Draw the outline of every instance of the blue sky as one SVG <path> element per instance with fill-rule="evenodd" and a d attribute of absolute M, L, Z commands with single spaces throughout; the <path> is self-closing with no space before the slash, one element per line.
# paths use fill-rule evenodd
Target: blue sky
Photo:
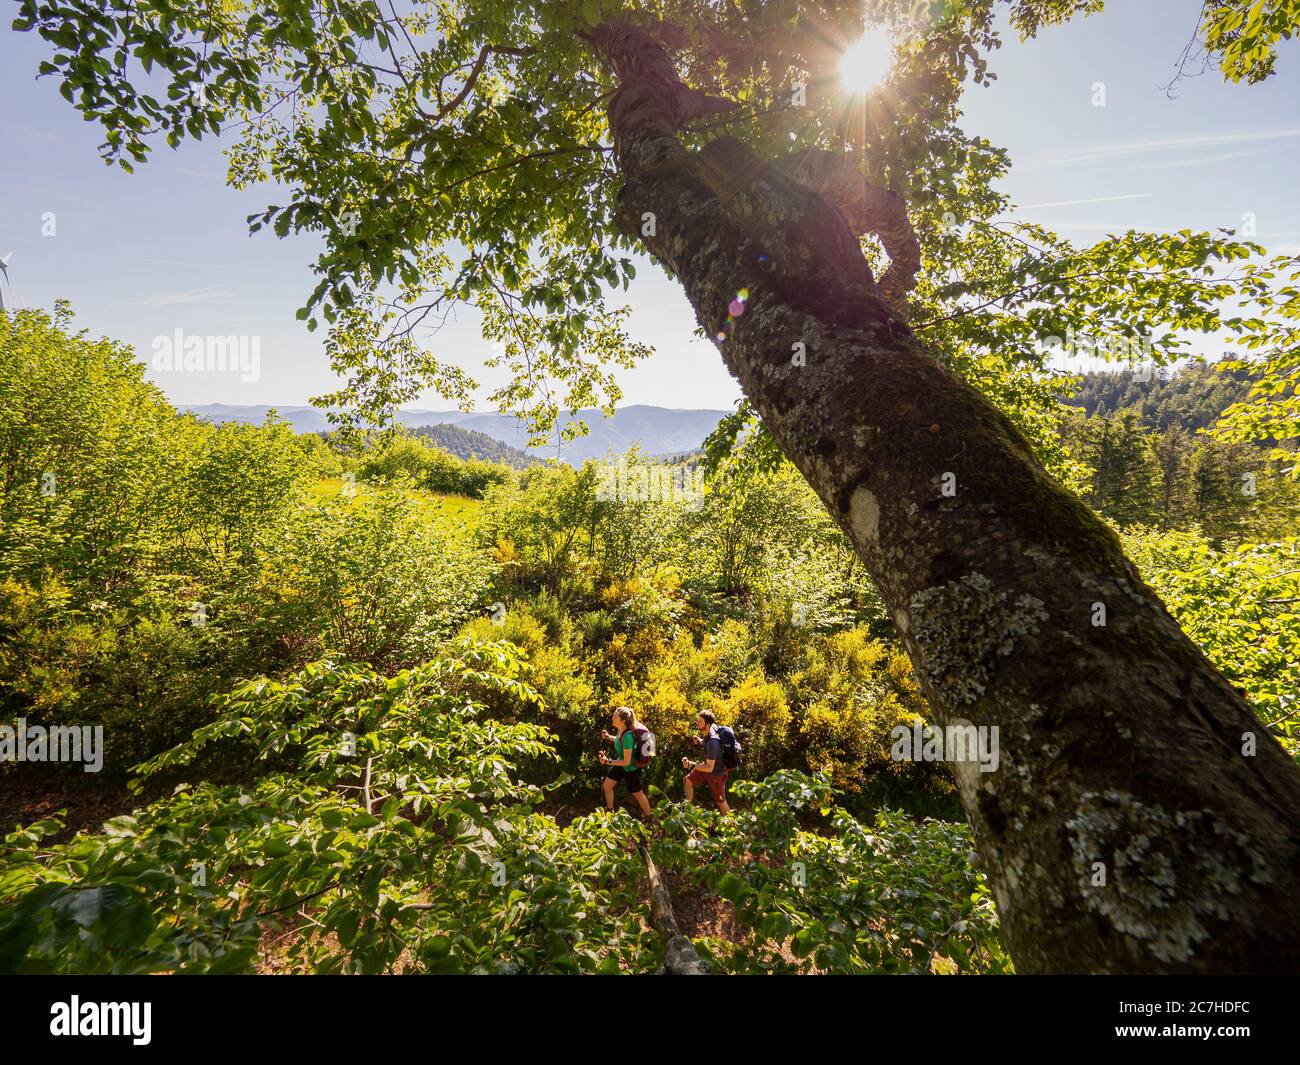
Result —
<path fill-rule="evenodd" d="M 10 278 L 19 304 L 49 307 L 59 296 L 71 299 L 79 326 L 132 343 L 144 359 L 159 334 L 249 334 L 261 337 L 261 373 L 256 381 L 241 381 L 239 374 L 152 374 L 175 403 L 297 404 L 334 387 L 319 335 L 309 334 L 293 313 L 314 283 L 308 267 L 316 251 L 311 239 L 248 235 L 245 217 L 275 199 L 264 189 L 243 193 L 224 187 L 224 160 L 216 141 L 159 151 L 132 176 L 98 161 L 99 127 L 85 122 L 58 94 L 54 80 L 33 78 L 47 47 L 34 35 L 0 28 L 0 255 L 11 251 Z M 1254 216 L 1257 240 L 1276 251 L 1300 249 L 1300 210 L 1295 193 L 1300 166 L 1300 49 L 1284 45 L 1277 76 L 1258 86 L 1225 85 L 1215 72 L 1180 82 L 1172 99 L 1164 90 L 1195 24 L 1201 0 L 1111 0 L 1104 14 L 1047 31 L 1023 45 L 1011 37 L 991 59 L 998 79 L 991 88 L 967 90 L 965 126 L 1010 149 L 1015 166 L 1005 186 L 1024 218 L 1045 223 L 1082 244 L 1117 230 L 1240 227 L 1247 211 Z M 622 375 L 624 402 L 676 407 L 729 407 L 740 395 L 712 345 L 692 338 L 693 314 L 679 291 L 646 261 L 627 299 L 633 306 L 631 333 L 657 350 L 653 359 Z M 463 315 L 432 340 L 436 352 L 469 368 L 489 388 L 495 379 L 477 368 L 488 350 L 471 316 Z M 43 215 L 54 212 L 56 235 L 42 236 Z M 1095 84 L 1104 84 L 1105 106 L 1094 106 Z M 442 409 L 448 405 L 432 395 L 418 406 Z"/>

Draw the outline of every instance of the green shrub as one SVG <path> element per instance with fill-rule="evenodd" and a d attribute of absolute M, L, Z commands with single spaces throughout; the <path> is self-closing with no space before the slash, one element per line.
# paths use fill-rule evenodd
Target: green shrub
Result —
<path fill-rule="evenodd" d="M 1011 969 L 988 885 L 970 864 L 971 834 L 965 825 L 928 820 L 919 823 L 900 813 L 880 813 L 869 827 L 834 807 L 834 793 L 826 780 L 784 770 L 761 781 L 740 781 L 732 789 L 742 805 L 732 817 L 721 817 L 698 806 L 675 806 L 661 820 L 663 835 L 653 848 L 657 863 L 674 870 L 696 890 L 728 900 L 743 934 L 733 942 L 708 937 L 697 943 L 718 971 L 729 973 L 1005 973 Z"/>
<path fill-rule="evenodd" d="M 47 841 L 58 820 L 32 825 L 7 836 L 0 871 L 0 972 L 242 972 L 252 970 L 269 918 L 306 907 L 313 920 L 286 947 L 291 967 L 320 973 L 645 971 L 657 965 L 659 947 L 638 892 L 638 826 L 624 815 L 583 818 L 563 828 L 531 810 L 540 793 L 516 780 L 515 760 L 548 756 L 545 729 L 486 720 L 472 693 L 490 688 L 513 699 L 533 700 L 510 644 L 461 644 L 447 657 L 389 677 L 334 661 L 315 664 L 283 682 L 262 679 L 241 684 L 220 701 L 219 718 L 144 768 L 147 773 L 183 771 L 209 745 L 233 745 L 243 752 L 256 778 L 243 786 L 181 785 L 173 796 L 52 848 Z"/>

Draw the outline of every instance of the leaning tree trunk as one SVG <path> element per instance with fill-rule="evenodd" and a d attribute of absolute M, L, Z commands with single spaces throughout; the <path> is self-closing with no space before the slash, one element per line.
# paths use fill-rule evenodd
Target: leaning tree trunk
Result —
<path fill-rule="evenodd" d="M 591 44 L 620 81 L 608 112 L 620 171 L 619 226 L 640 237 L 680 281 L 699 318 L 771 433 L 845 529 L 890 609 L 938 725 L 998 727 L 1001 767 L 988 773 L 969 761 L 954 763 L 955 776 L 1012 957 L 1021 972 L 1271 972 L 1300 970 L 1300 773 L 1234 690 L 1183 633 L 1124 556 L 1113 532 L 1047 474 L 1006 416 L 940 364 L 911 333 L 877 287 L 844 214 L 806 185 L 727 137 L 694 154 L 676 136 L 688 120 L 729 106 L 682 86 L 658 40 L 628 25 L 601 24 Z M 747 288 L 743 313 L 728 321 L 729 303 Z"/>

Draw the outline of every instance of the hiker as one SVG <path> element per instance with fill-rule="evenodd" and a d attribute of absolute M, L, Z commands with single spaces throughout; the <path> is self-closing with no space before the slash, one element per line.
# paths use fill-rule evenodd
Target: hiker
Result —
<path fill-rule="evenodd" d="M 599 755 L 600 764 L 608 768 L 602 787 L 605 808 L 612 812 L 614 805 L 614 793 L 617 783 L 622 781 L 637 803 L 644 819 L 651 818 L 651 807 L 642 786 L 641 769 L 649 760 L 642 752 L 637 735 L 650 736 L 648 732 L 635 718 L 634 711 L 627 707 L 620 707 L 613 712 L 611 721 L 617 732 L 601 731 L 602 740 L 614 743 L 615 757 L 611 758 L 602 750 Z"/>
<path fill-rule="evenodd" d="M 695 764 L 684 756 L 682 760 L 682 765 L 687 774 L 684 780 L 685 799 L 689 802 L 693 801 L 695 787 L 706 783 L 719 810 L 725 815 L 731 814 L 725 795 L 725 786 L 731 768 L 738 764 L 739 745 L 735 741 L 734 731 L 724 726 L 717 726 L 715 716 L 708 710 L 697 713 L 696 721 L 697 736 L 692 741 L 702 747 L 703 760 Z M 729 743 L 724 743 L 724 733 Z"/>

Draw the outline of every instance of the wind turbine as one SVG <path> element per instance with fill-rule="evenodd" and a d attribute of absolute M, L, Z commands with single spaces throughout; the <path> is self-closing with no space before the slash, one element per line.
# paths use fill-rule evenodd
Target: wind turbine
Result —
<path fill-rule="evenodd" d="M 12 252 L 0 257 L 0 276 L 2 276 L 4 284 L 0 286 L 0 310 L 5 309 L 4 286 L 8 285 L 11 294 L 12 296 L 12 284 L 9 278 L 8 271 L 8 265 L 12 257 Z"/>

